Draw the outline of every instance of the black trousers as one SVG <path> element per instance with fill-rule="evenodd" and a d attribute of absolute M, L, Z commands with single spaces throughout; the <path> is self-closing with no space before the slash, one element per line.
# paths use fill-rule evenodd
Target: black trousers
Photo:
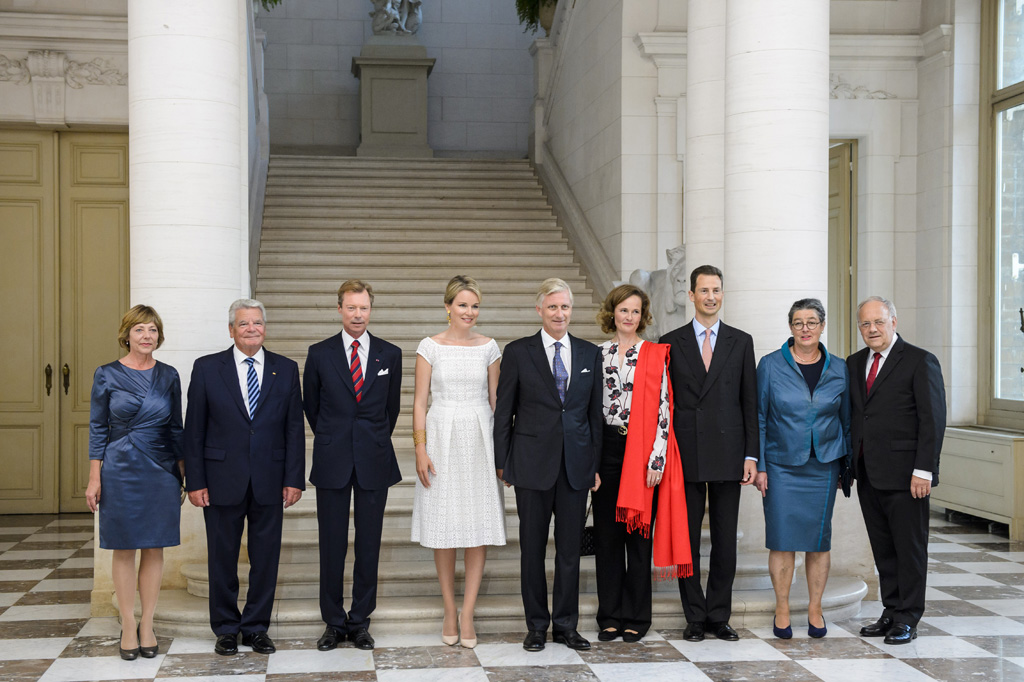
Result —
<path fill-rule="evenodd" d="M 579 582 L 580 548 L 586 513 L 587 489 L 575 490 L 569 484 L 563 458 L 560 473 L 553 488 L 545 490 L 531 490 L 516 486 L 515 490 L 520 527 L 521 569 L 521 587 L 527 626 L 530 631 L 546 631 L 550 623 L 555 631 L 577 630 L 579 611 Z M 548 536 L 552 514 L 554 515 L 555 567 L 551 613 L 548 609 L 545 561 Z"/>
<path fill-rule="evenodd" d="M 652 620 L 652 577 L 651 568 L 653 540 L 637 532 L 626 532 L 626 524 L 615 520 L 616 506 L 621 478 L 626 438 L 613 427 L 605 426 L 600 473 L 601 485 L 597 492 L 592 493 L 593 506 L 596 577 L 598 597 L 597 623 L 602 630 L 607 628 L 628 629 L 644 634 L 649 630 Z M 655 509 L 657 491 L 655 487 Z"/>
<path fill-rule="evenodd" d="M 351 632 L 359 628 L 369 627 L 371 614 L 376 605 L 379 560 L 384 513 L 389 489 L 369 490 L 359 487 L 354 480 L 347 487 L 339 489 L 316 488 L 320 566 L 320 606 L 322 618 L 326 624 L 339 630 Z M 354 559 L 351 603 L 347 614 L 344 605 L 344 572 L 348 546 L 350 504 L 354 493 L 355 535 L 353 543 Z"/>
<path fill-rule="evenodd" d="M 268 630 L 273 608 L 279 564 L 283 518 L 283 501 L 272 505 L 261 505 L 256 502 L 250 485 L 244 500 L 239 505 L 211 505 L 203 509 L 207 536 L 209 583 L 209 604 L 211 628 L 216 635 L 241 633 L 248 634 Z M 249 586 L 243 611 L 239 612 L 237 604 L 239 587 L 238 562 L 243 528 L 248 519 Z"/>
<path fill-rule="evenodd" d="M 731 594 L 736 571 L 737 551 L 737 526 L 741 487 L 738 481 L 691 482 L 687 481 L 684 486 L 685 492 L 693 571 L 692 576 L 678 579 L 678 584 L 685 616 L 688 623 L 725 623 L 731 618 Z M 708 506 L 711 547 L 709 562 L 709 573 L 706 591 L 701 588 L 701 532 L 705 509 L 705 500 Z"/>
<path fill-rule="evenodd" d="M 879 578 L 879 592 L 883 607 L 883 616 L 893 618 L 894 622 L 916 627 L 924 612 L 927 569 L 927 554 L 929 511 L 929 498 L 915 499 L 910 493 L 908 480 L 906 489 L 894 490 L 878 490 L 872 486 L 864 466 L 859 466 L 857 478 L 858 496 Z"/>

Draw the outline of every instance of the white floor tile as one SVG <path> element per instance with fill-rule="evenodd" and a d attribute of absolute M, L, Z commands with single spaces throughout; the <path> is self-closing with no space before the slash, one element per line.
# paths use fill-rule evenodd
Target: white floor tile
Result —
<path fill-rule="evenodd" d="M 0 570 L 0 581 L 38 581 L 43 579 L 51 573 L 53 569 L 44 568 L 42 569 Z"/>
<path fill-rule="evenodd" d="M 981 553 L 980 550 L 970 548 L 951 542 L 930 542 L 928 546 L 928 554 L 963 553 Z"/>
<path fill-rule="evenodd" d="M 951 542 L 961 544 L 986 543 L 1007 542 L 1007 538 L 986 533 L 968 534 L 944 533 L 939 531 L 931 533 L 936 537 Z"/>
<path fill-rule="evenodd" d="M 26 542 L 49 542 L 80 541 L 84 542 L 91 541 L 93 537 L 93 532 L 77 532 L 67 531 L 69 532 L 47 533 L 38 533 L 30 536 L 23 541 Z"/>
<path fill-rule="evenodd" d="M 1024 564 L 1013 562 L 950 562 L 950 565 L 963 570 L 981 574 L 1004 573 L 1024 573 Z"/>
<path fill-rule="evenodd" d="M 520 643 L 479 644 L 474 650 L 480 663 L 485 667 L 520 666 L 572 665 L 584 663 L 575 651 L 560 644 L 555 644 L 548 641 L 545 649 L 539 652 L 526 652 Z"/>
<path fill-rule="evenodd" d="M 21 560 L 58 559 L 64 559 L 68 558 L 78 550 L 74 549 L 48 549 L 46 550 L 11 550 L 0 554 L 0 567 L 4 561 Z"/>
<path fill-rule="evenodd" d="M 830 622 L 826 621 L 827 633 L 827 638 L 841 638 L 858 636 Z M 807 633 L 807 626 L 805 620 L 794 620 L 792 624 L 793 630 L 793 639 L 811 639 Z M 750 627 L 745 629 L 747 629 L 758 637 L 765 640 L 770 640 L 774 639 L 774 634 L 771 627 Z"/>
<path fill-rule="evenodd" d="M 75 558 L 70 558 L 64 561 L 60 566 L 60 568 L 93 568 L 95 564 L 95 559 L 88 557 L 77 557 Z"/>
<path fill-rule="evenodd" d="M 1007 657 L 1003 659 L 1007 661 L 1024 668 L 1024 657 Z"/>
<path fill-rule="evenodd" d="M 57 519 L 49 523 L 46 527 L 58 527 L 62 528 L 69 527 L 84 527 L 94 528 L 94 519 L 90 518 L 83 518 L 81 519 Z"/>
<path fill-rule="evenodd" d="M 11 593 L 0 593 L 0 607 L 9 607 L 19 600 L 24 594 L 24 592 L 13 592 Z"/>
<path fill-rule="evenodd" d="M 336 671 L 369 671 L 374 669 L 373 652 L 350 648 L 338 648 L 324 653 L 317 650 L 293 650 L 279 651 L 271 656 L 268 661 L 267 674 L 297 673 L 316 673 Z"/>
<path fill-rule="evenodd" d="M 1024 616 L 1024 593 L 1021 599 L 1002 599 L 980 600 L 966 600 L 974 604 L 1001 616 L 1013 617 Z"/>
<path fill-rule="evenodd" d="M 377 681 L 382 682 L 488 682 L 488 677 L 485 671 L 479 667 L 467 667 L 465 668 L 443 668 L 421 669 L 381 670 L 377 672 Z"/>
<path fill-rule="evenodd" d="M 12 606 L 0 614 L 0 621 L 62 620 L 82 618 L 89 618 L 91 610 L 90 604 L 65 604 L 58 605 Z"/>
<path fill-rule="evenodd" d="M 408 647 L 437 646 L 442 644 L 439 634 L 373 634 L 376 648 L 395 647 Z"/>
<path fill-rule="evenodd" d="M 927 586 L 939 588 L 954 586 L 999 586 L 1003 584 L 981 575 L 970 573 L 929 573 L 927 576 Z"/>
<path fill-rule="evenodd" d="M 1024 552 L 989 552 L 994 556 L 995 556 L 1011 561 L 1024 563 Z"/>
<path fill-rule="evenodd" d="M 867 680 L 899 680 L 899 682 L 934 682 L 931 677 L 899 660 L 893 659 L 846 659 L 838 660 L 818 659 L 798 660 L 797 662 L 825 682 L 863 682 Z"/>
<path fill-rule="evenodd" d="M 864 638 L 865 641 L 875 646 L 890 655 L 900 659 L 915 658 L 971 658 L 994 657 L 994 654 L 969 643 L 957 637 L 949 636 L 920 636 L 909 644 L 901 645 L 885 645 L 882 637 Z"/>
<path fill-rule="evenodd" d="M 115 656 L 88 658 L 58 658 L 41 677 L 39 682 L 77 682 L 105 680 L 136 679 L 150 677 L 155 677 L 163 661 L 163 654 L 151 659 L 140 658 L 133 661 L 124 661 Z"/>
<path fill-rule="evenodd" d="M 57 592 L 74 591 L 93 590 L 93 578 L 63 578 L 61 579 L 46 579 L 39 582 L 31 591 L 36 592 Z"/>
<path fill-rule="evenodd" d="M 202 676 L 177 677 L 157 678 L 162 682 L 265 682 L 266 675 L 262 674 L 244 674 L 242 675 L 224 675 Z"/>
<path fill-rule="evenodd" d="M 167 653 L 175 655 L 180 654 L 209 653 L 214 651 L 214 646 L 217 638 L 211 633 L 209 637 L 203 638 L 181 637 L 175 637 Z"/>
<path fill-rule="evenodd" d="M 79 637 L 90 636 L 119 636 L 121 630 L 118 618 L 114 617 L 95 617 L 89 619 L 78 634 Z"/>
<path fill-rule="evenodd" d="M 0 542 L 0 553 L 4 552 L 8 550 L 12 547 L 18 543 L 12 542 Z"/>
<path fill-rule="evenodd" d="M 926 587 L 925 596 L 926 601 L 958 600 L 959 598 L 944 592 L 931 586 Z"/>
<path fill-rule="evenodd" d="M 650 663 L 591 664 L 590 668 L 598 678 L 603 682 L 711 682 L 709 677 L 705 674 L 692 663 L 686 662 L 654 662 Z"/>
<path fill-rule="evenodd" d="M 38 532 L 43 526 L 23 526 L 21 527 L 0 527 L 0 536 L 13 535 L 26 535 Z"/>
<path fill-rule="evenodd" d="M 788 657 L 765 641 L 758 639 L 745 638 L 735 642 L 731 642 L 716 640 L 705 640 L 701 642 L 691 642 L 683 640 L 670 640 L 669 643 L 679 651 L 689 660 L 695 662 L 736 661 L 759 661 L 788 660 Z"/>
<path fill-rule="evenodd" d="M 56 659 L 73 639 L 69 637 L 61 637 L 59 638 L 33 638 L 0 640 L 0 660 Z"/>
<path fill-rule="evenodd" d="M 926 616 L 921 620 L 951 635 L 962 636 L 991 635 L 995 633 L 1006 636 L 1024 636 L 1024 624 L 1003 616 L 948 617 L 930 617 Z"/>

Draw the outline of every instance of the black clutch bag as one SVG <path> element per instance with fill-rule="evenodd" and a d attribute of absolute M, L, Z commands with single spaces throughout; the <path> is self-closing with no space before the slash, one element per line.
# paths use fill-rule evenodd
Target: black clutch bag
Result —
<path fill-rule="evenodd" d="M 592 522 L 585 526 L 581 538 L 580 556 L 591 556 L 595 554 L 594 533 L 594 527 Z M 588 507 L 586 515 L 587 518 L 591 517 L 592 503 Z"/>
<path fill-rule="evenodd" d="M 852 492 L 853 474 L 852 467 L 849 458 L 843 458 L 841 465 L 839 480 L 839 484 L 845 497 L 849 498 Z"/>

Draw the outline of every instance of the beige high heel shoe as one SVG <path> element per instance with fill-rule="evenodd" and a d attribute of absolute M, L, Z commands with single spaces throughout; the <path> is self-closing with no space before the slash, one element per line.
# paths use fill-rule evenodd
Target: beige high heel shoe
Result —
<path fill-rule="evenodd" d="M 475 637 L 471 639 L 465 638 L 461 638 L 461 645 L 463 648 L 472 649 L 476 647 L 477 643 L 477 638 Z M 460 632 L 460 634 L 462 629 L 461 622 L 461 618 L 462 612 L 459 612 L 457 619 L 458 621 Z"/>
<path fill-rule="evenodd" d="M 443 624 L 442 627 L 442 633 L 441 638 L 443 643 L 448 646 L 453 646 L 458 643 L 460 638 L 458 633 L 455 635 L 445 635 L 443 632 Z M 458 615 L 457 617 L 457 628 L 458 626 Z"/>

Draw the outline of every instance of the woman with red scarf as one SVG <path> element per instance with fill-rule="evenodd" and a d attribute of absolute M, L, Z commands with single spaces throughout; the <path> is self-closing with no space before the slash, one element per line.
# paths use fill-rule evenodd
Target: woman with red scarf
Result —
<path fill-rule="evenodd" d="M 692 573 L 681 463 L 671 424 L 673 403 L 667 374 L 669 346 L 642 340 L 640 335 L 651 321 L 649 297 L 640 289 L 626 283 L 609 292 L 597 317 L 603 331 L 614 337 L 602 344 L 605 424 L 600 468 L 601 486 L 593 495 L 594 536 L 597 577 L 599 641 L 611 641 L 621 636 L 627 643 L 641 640 L 652 623 L 652 551 L 659 579 L 686 577 Z"/>

